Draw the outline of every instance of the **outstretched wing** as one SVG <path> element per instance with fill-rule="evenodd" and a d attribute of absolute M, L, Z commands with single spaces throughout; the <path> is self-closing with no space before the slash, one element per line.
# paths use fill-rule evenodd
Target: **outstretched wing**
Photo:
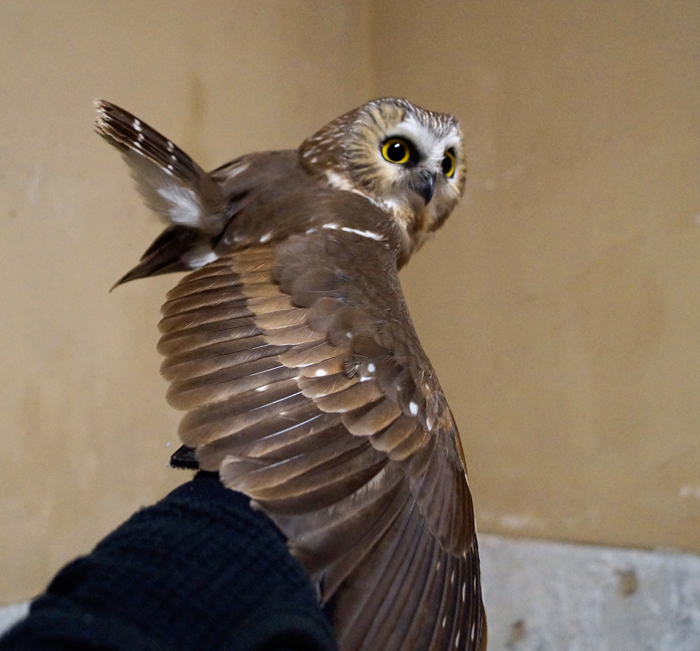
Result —
<path fill-rule="evenodd" d="M 225 485 L 245 493 L 270 515 L 287 537 L 290 548 L 316 581 L 323 603 L 333 599 L 335 624 L 342 650 L 485 649 L 486 634 L 472 504 L 456 427 L 435 374 L 419 343 L 398 283 L 395 259 L 385 242 L 371 233 L 330 224 L 277 242 L 233 252 L 184 278 L 168 295 L 161 326 L 160 351 L 166 356 L 161 372 L 172 382 L 168 396 L 173 406 L 187 411 L 179 431 L 184 444 L 194 448 L 201 468 L 219 471 Z"/>

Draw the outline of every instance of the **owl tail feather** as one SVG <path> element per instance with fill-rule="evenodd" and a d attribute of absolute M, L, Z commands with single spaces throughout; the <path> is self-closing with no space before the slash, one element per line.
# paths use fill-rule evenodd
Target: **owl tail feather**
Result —
<path fill-rule="evenodd" d="M 126 111 L 108 102 L 99 99 L 94 102 L 97 112 L 96 127 L 99 134 L 120 151 L 130 168 L 138 189 L 149 207 L 168 224 L 190 227 L 210 236 L 216 236 L 221 233 L 229 217 L 226 211 L 227 203 L 220 187 L 196 162 L 172 142 L 148 125 Z"/>
<path fill-rule="evenodd" d="M 200 266 L 216 258 L 212 251 L 208 238 L 204 238 L 198 231 L 190 228 L 178 226 L 171 226 L 161 233 L 142 256 L 138 264 L 123 276 L 111 287 L 110 292 L 120 285 L 133 280 L 168 273 L 189 271 Z M 200 256 L 195 255 L 197 251 L 201 252 Z"/>
<path fill-rule="evenodd" d="M 171 141 L 133 115 L 113 104 L 99 99 L 94 102 L 97 112 L 96 127 L 99 134 L 120 151 L 129 166 L 138 190 L 147 204 L 168 226 L 146 251 L 137 265 L 116 282 L 112 289 L 123 283 L 140 278 L 172 272 L 186 271 L 198 268 L 218 258 L 212 248 L 233 215 L 234 205 L 226 199 L 220 186 L 190 157 Z"/>

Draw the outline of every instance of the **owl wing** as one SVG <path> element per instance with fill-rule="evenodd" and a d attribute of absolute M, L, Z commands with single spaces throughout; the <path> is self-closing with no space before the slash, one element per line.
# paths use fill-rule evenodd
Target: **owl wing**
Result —
<path fill-rule="evenodd" d="M 304 564 L 318 587 L 323 604 L 332 600 L 334 621 L 342 650 L 485 649 L 486 633 L 472 505 L 457 429 L 432 368 L 419 343 L 399 286 L 395 258 L 383 241 L 336 227 L 309 229 L 306 233 L 231 253 L 184 278 L 169 294 L 162 313 L 160 350 L 166 357 L 161 371 L 170 382 L 169 402 L 186 412 L 179 431 L 184 444 L 195 449 L 200 468 L 218 471 L 225 485 L 245 493 L 274 520 L 287 537 L 290 550 Z"/>

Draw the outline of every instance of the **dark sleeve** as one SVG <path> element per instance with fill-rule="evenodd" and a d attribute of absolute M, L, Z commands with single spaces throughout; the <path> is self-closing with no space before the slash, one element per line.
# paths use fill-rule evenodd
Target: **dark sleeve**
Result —
<path fill-rule="evenodd" d="M 337 649 L 330 622 L 317 603 L 315 592 L 303 568 L 287 551 L 282 535 L 266 516 L 250 509 L 248 497 L 224 488 L 214 474 L 201 473 L 155 505 L 141 510 L 97 545 L 93 552 L 70 563 L 57 574 L 43 595 L 34 600 L 28 617 L 10 630 L 0 642 L 0 651 L 20 650 L 145 651 L 195 650 L 278 651 L 329 651 Z"/>

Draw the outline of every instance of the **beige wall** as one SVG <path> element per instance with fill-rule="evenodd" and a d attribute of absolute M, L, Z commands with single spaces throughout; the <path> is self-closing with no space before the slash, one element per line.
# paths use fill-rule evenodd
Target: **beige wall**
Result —
<path fill-rule="evenodd" d="M 554 0 L 435 3 L 428 17 L 421 2 L 394 0 L 378 3 L 374 35 L 378 92 L 403 94 L 461 115 L 469 154 L 468 198 L 443 231 L 406 272 L 404 280 L 416 324 L 448 395 L 464 438 L 481 531 L 643 547 L 666 546 L 700 552 L 700 4 L 694 0 L 639 2 L 635 0 L 560 2 Z"/>
<path fill-rule="evenodd" d="M 557 0 L 417 3 L 413 0 L 194 2 L 6 2 L 0 4 L 0 337 L 4 368 L 0 386 L 0 603 L 30 597 L 65 561 L 85 551 L 138 507 L 154 501 L 187 476 L 166 468 L 179 415 L 166 406 L 156 350 L 158 308 L 173 277 L 146 280 L 106 293 L 112 282 L 131 266 L 161 227 L 141 205 L 120 159 L 92 131 L 92 98 L 101 96 L 123 105 L 158 127 L 209 167 L 252 149 L 292 147 L 326 120 L 376 94 L 400 94 L 426 106 L 456 112 L 464 124 L 470 167 L 467 201 L 403 275 L 414 319 L 450 399 L 465 441 L 481 531 L 637 546 L 671 545 L 700 553 L 700 224 L 700 5 L 695 0 L 578 2 L 573 10 Z"/>
<path fill-rule="evenodd" d="M 140 506 L 151 503 L 190 475 L 167 468 L 179 415 L 166 405 L 156 346 L 160 303 L 174 277 L 137 282 L 108 294 L 110 285 L 133 264 L 162 227 L 142 206 L 120 157 L 94 133 L 92 99 L 101 96 L 129 108 L 169 135 L 209 168 L 254 149 L 294 147 L 321 124 L 371 96 L 368 3 L 320 0 L 225 2 L 1 2 L 0 11 L 0 336 L 4 369 L 0 381 L 0 603 L 26 598 L 42 589 L 54 571 L 76 554 L 88 551 L 96 541 Z"/>

